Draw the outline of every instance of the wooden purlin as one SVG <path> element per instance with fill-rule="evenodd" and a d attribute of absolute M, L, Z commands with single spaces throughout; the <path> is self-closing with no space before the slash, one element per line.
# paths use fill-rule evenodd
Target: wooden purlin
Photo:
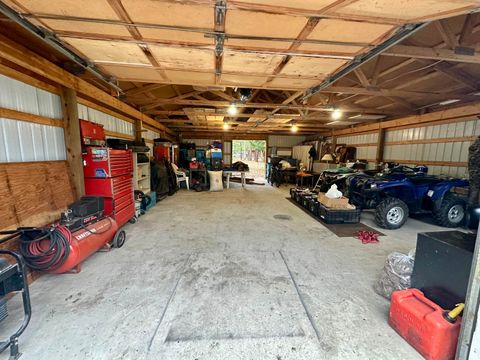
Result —
<path fill-rule="evenodd" d="M 436 49 L 424 47 L 417 46 L 401 45 L 396 45 L 382 54 L 388 56 L 404 57 L 424 59 L 439 60 L 443 61 L 458 62 L 480 64 L 480 56 L 477 52 L 471 55 L 457 54 L 454 50 L 446 49 Z"/>
<path fill-rule="evenodd" d="M 468 117 L 469 116 L 477 116 L 480 112 L 480 103 L 475 104 L 429 113 L 421 115 L 414 115 L 392 120 L 372 124 L 356 126 L 350 128 L 333 131 L 335 136 L 351 134 L 362 133 L 383 128 L 383 129 L 394 128 L 409 125 L 415 125 L 423 123 L 429 123 L 446 120 Z"/>
<path fill-rule="evenodd" d="M 14 42 L 0 34 L 0 57 L 13 62 L 22 67 L 29 70 L 58 84 L 75 90 L 81 95 L 86 96 L 97 102 L 133 117 L 142 119 L 142 121 L 149 124 L 163 132 L 174 135 L 172 131 L 135 109 L 94 86 L 86 81 L 71 74 L 45 59 L 24 47 Z"/>

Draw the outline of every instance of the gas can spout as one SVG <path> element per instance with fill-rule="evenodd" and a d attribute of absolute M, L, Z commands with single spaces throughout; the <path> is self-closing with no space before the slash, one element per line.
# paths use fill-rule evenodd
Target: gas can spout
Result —
<path fill-rule="evenodd" d="M 465 305 L 464 303 L 458 303 L 454 309 L 448 312 L 445 312 L 444 315 L 445 319 L 450 322 L 453 323 L 455 322 L 457 317 L 461 314 L 464 309 Z"/>

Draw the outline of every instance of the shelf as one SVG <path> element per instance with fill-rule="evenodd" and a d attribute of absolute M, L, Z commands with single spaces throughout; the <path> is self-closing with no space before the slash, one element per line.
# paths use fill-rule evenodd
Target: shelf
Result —
<path fill-rule="evenodd" d="M 137 163 L 137 166 L 147 166 L 151 164 L 148 163 Z"/>
<path fill-rule="evenodd" d="M 150 180 L 150 179 L 149 175 L 148 177 L 144 177 L 137 179 L 137 182 L 140 182 L 146 180 Z"/>

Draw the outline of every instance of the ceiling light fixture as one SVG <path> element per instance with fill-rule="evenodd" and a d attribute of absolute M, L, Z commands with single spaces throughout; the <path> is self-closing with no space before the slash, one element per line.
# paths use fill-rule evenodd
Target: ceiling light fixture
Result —
<path fill-rule="evenodd" d="M 291 132 L 296 133 L 298 130 L 298 126 L 294 124 L 291 126 Z"/>
<path fill-rule="evenodd" d="M 235 103 L 232 103 L 228 108 L 227 113 L 232 116 L 237 115 L 238 111 L 238 110 Z"/>
<path fill-rule="evenodd" d="M 334 120 L 339 120 L 341 118 L 343 114 L 341 110 L 339 109 L 334 109 L 331 114 L 331 118 Z"/>
<path fill-rule="evenodd" d="M 441 102 L 440 101 L 438 105 L 442 105 L 441 106 L 452 104 L 461 101 L 458 99 L 449 99 L 451 100 L 446 100 Z"/>
<path fill-rule="evenodd" d="M 230 127 L 230 125 L 226 122 L 223 123 L 223 128 L 224 130 L 228 130 Z"/>

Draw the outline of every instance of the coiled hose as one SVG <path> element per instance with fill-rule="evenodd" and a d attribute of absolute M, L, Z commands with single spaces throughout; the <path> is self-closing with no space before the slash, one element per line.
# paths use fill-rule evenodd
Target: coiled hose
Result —
<path fill-rule="evenodd" d="M 57 269 L 63 265 L 67 259 L 70 253 L 70 245 L 72 241 L 71 232 L 65 226 L 59 225 L 49 228 L 41 228 L 30 231 L 23 232 L 20 241 L 20 251 L 29 267 L 35 270 L 44 271 L 48 270 L 52 271 Z"/>

